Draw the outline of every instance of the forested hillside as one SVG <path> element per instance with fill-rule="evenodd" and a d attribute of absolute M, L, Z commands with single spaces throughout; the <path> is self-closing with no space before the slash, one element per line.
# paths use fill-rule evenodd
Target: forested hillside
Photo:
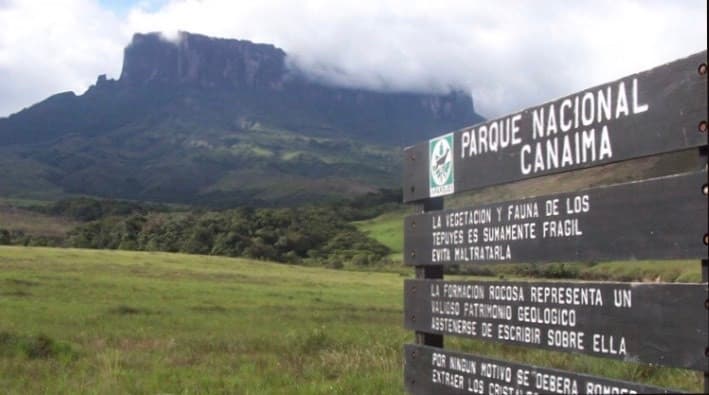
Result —
<path fill-rule="evenodd" d="M 64 200 L 45 206 L 34 206 L 24 210 L 28 213 L 34 212 L 77 224 L 64 233 L 48 235 L 41 232 L 29 232 L 18 230 L 11 224 L 0 224 L 0 244 L 89 248 L 176 252 L 254 258 L 286 263 L 324 265 L 340 269 L 345 263 L 362 266 L 384 262 L 391 252 L 389 248 L 359 230 L 352 222 L 373 217 L 399 205 L 400 193 L 395 190 L 384 190 L 349 201 L 294 208 L 243 208 L 214 211 L 200 209 L 110 200 L 109 201 L 84 198 Z"/>

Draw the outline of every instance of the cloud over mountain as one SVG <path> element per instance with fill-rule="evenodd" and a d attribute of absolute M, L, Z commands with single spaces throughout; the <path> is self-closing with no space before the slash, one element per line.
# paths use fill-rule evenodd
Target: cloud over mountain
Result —
<path fill-rule="evenodd" d="M 405 0 L 380 2 L 345 1 L 336 3 L 325 1 L 289 2 L 266 0 L 258 2 L 211 0 L 168 1 L 157 5 L 141 2 L 125 13 L 113 12 L 90 0 L 65 0 L 50 3 L 12 0 L 0 2 L 0 75 L 0 114 L 12 113 L 58 90 L 84 90 L 102 73 L 118 78 L 121 50 L 134 32 L 163 30 L 169 38 L 178 30 L 271 43 L 287 50 L 290 63 L 308 72 L 314 78 L 332 84 L 391 91 L 444 92 L 454 87 L 472 92 L 478 111 L 489 117 L 499 115 L 706 49 L 706 1 L 668 1 L 604 0 L 591 2 L 503 1 L 492 3 L 446 0 L 435 2 Z"/>

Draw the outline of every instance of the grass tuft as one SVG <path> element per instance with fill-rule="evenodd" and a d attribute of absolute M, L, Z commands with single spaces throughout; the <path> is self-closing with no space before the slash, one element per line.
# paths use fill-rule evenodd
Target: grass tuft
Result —
<path fill-rule="evenodd" d="M 33 281 L 21 279 L 17 279 L 11 278 L 6 280 L 8 283 L 13 285 L 20 286 L 24 286 L 28 287 L 41 285 L 40 284 L 40 283 Z"/>
<path fill-rule="evenodd" d="M 76 353 L 69 344 L 56 341 L 45 334 L 41 334 L 34 336 L 19 335 L 5 331 L 0 331 L 0 357 L 9 357 L 22 355 L 29 359 L 44 359 L 55 358 L 72 359 L 76 357 Z"/>
<path fill-rule="evenodd" d="M 191 310 L 198 312 L 211 313 L 224 313 L 228 310 L 226 308 L 220 305 L 199 305 L 197 306 L 193 306 L 192 305 Z"/>
<path fill-rule="evenodd" d="M 149 314 L 155 314 L 150 310 L 143 308 L 134 307 L 126 305 L 120 305 L 116 307 L 111 309 L 110 308 L 110 313 L 120 315 L 128 315 Z"/>

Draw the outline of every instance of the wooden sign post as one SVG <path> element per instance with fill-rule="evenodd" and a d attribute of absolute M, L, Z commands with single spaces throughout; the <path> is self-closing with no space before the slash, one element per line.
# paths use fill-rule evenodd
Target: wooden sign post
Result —
<path fill-rule="evenodd" d="M 499 360 L 442 349 L 444 335 L 478 339 L 504 344 L 590 355 L 636 363 L 668 366 L 705 372 L 705 392 L 709 392 L 708 266 L 707 149 L 707 51 L 665 65 L 503 117 L 459 130 L 404 149 L 404 202 L 419 204 L 417 212 L 405 219 L 404 262 L 416 268 L 416 280 L 404 281 L 404 326 L 416 332 L 416 345 L 405 345 L 405 388 L 412 394 L 507 393 L 611 393 L 676 392 L 669 389 Z M 640 259 L 696 259 L 702 261 L 702 284 L 590 282 L 443 281 L 443 269 L 448 265 L 518 262 L 577 262 Z M 703 158 L 703 169 L 692 172 L 565 193 L 523 198 L 472 207 L 443 210 L 443 197 L 463 191 L 616 162 L 695 148 Z"/>

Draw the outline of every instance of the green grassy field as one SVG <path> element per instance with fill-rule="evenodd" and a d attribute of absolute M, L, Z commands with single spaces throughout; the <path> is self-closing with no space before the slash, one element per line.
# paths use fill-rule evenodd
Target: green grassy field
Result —
<path fill-rule="evenodd" d="M 394 261 L 402 262 L 403 236 L 403 227 L 404 217 L 410 214 L 410 210 L 398 210 L 389 212 L 369 220 L 353 222 L 361 231 L 385 245 L 392 251 L 390 258 Z"/>
<path fill-rule="evenodd" d="M 0 387 L 3 393 L 90 393 L 101 394 L 122 393 L 347 394 L 402 394 L 402 345 L 413 340 L 413 334 L 402 327 L 402 276 L 391 273 L 373 273 L 330 270 L 226 258 L 160 253 L 12 247 L 0 247 Z M 647 367 L 588 357 L 446 338 L 447 347 L 518 361 L 644 382 L 693 391 L 700 391 L 700 375 L 691 372 Z"/>

